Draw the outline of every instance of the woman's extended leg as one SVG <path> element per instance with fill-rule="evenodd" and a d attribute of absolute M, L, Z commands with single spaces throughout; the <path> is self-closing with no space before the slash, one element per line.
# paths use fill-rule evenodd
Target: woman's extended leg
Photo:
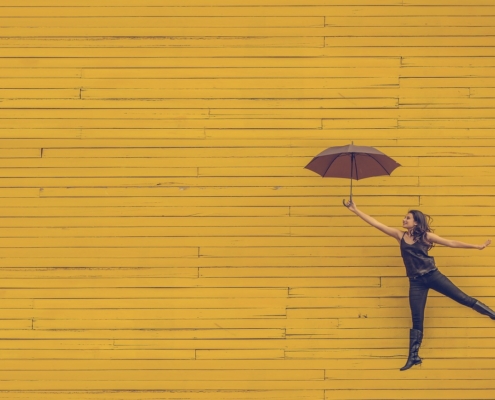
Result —
<path fill-rule="evenodd" d="M 444 295 L 456 301 L 461 304 L 471 308 L 480 313 L 488 316 L 492 319 L 495 319 L 495 312 L 487 306 L 476 299 L 466 294 L 450 281 L 451 280 L 437 270 L 428 280 L 428 283 L 431 288 Z"/>
<path fill-rule="evenodd" d="M 437 270 L 430 274 L 427 279 L 427 283 L 429 287 L 438 292 L 454 300 L 459 303 L 468 307 L 473 307 L 476 302 L 476 299 L 466 294 L 450 281 L 451 280 Z"/>
<path fill-rule="evenodd" d="M 403 371 L 408 369 L 417 364 L 421 364 L 421 359 L 418 354 L 423 335 L 423 331 L 424 311 L 427 299 L 428 291 L 428 287 L 424 284 L 420 278 L 414 279 L 410 278 L 409 301 L 412 317 L 413 327 L 410 332 L 409 355 L 405 365 L 399 370 Z"/>

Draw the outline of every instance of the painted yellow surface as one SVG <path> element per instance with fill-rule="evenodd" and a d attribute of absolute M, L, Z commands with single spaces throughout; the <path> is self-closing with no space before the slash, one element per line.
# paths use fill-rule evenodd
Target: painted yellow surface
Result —
<path fill-rule="evenodd" d="M 495 322 L 432 292 L 426 313 L 422 367 L 399 373 L 406 357 L 410 322 L 407 281 L 396 242 L 363 223 L 340 205 L 349 192 L 348 179 L 323 179 L 303 168 L 322 149 L 351 143 L 377 147 L 403 165 L 390 176 L 354 182 L 355 203 L 387 225 L 398 226 L 409 208 L 418 208 L 434 217 L 433 227 L 439 235 L 476 244 L 494 235 L 495 157 L 495 51 L 493 46 L 495 3 L 491 0 L 303 0 L 70 0 L 2 0 L 0 12 L 0 399 L 200 400 L 495 399 L 494 356 Z M 432 251 L 441 270 L 468 293 L 495 307 L 494 248 L 482 252 L 435 247 Z"/>

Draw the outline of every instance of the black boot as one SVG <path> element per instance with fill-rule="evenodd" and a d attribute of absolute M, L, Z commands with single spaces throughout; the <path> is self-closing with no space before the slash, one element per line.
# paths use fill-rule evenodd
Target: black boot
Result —
<path fill-rule="evenodd" d="M 408 359 L 405 365 L 399 370 L 403 371 L 408 369 L 415 365 L 423 363 L 418 354 L 419 348 L 420 348 L 423 336 L 423 332 L 415 329 L 410 329 L 410 336 L 409 355 Z"/>
<path fill-rule="evenodd" d="M 479 301 L 476 301 L 472 308 L 481 314 L 489 316 L 492 320 L 495 319 L 495 312 L 487 306 Z"/>

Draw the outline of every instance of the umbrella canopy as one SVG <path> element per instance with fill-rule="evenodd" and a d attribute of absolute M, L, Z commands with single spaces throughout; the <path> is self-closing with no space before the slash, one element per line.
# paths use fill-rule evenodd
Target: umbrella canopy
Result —
<path fill-rule="evenodd" d="M 356 180 L 376 176 L 390 175 L 400 164 L 380 151 L 372 147 L 362 146 L 356 146 L 352 144 L 346 146 L 332 147 L 325 150 L 312 159 L 305 168 L 317 173 L 323 177 L 330 177 L 351 178 L 351 201 L 352 199 L 352 179 Z"/>

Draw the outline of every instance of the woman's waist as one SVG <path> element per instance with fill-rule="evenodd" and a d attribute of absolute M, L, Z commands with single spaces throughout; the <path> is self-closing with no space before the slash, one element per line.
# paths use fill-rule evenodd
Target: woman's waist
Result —
<path fill-rule="evenodd" d="M 417 279 L 422 277 L 426 277 L 438 270 L 437 266 L 436 268 L 435 266 L 434 268 L 424 271 L 418 273 L 414 275 L 408 275 L 410 279 Z"/>

